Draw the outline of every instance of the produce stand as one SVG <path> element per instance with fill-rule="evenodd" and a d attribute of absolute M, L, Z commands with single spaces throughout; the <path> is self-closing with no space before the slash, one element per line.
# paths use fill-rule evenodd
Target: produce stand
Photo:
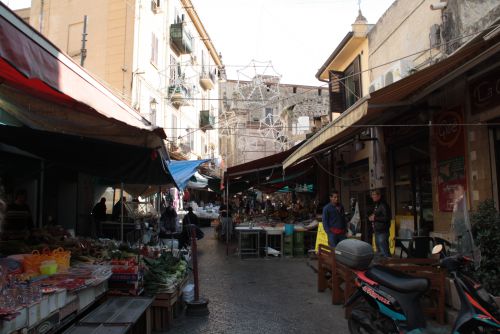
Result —
<path fill-rule="evenodd" d="M 72 321 L 99 300 L 107 292 L 107 278 L 101 278 L 95 280 L 87 285 L 72 290 L 64 289 L 58 289 L 49 294 L 44 294 L 39 301 L 17 309 L 17 315 L 13 318 L 0 320 L 0 333 L 5 334 L 26 329 L 29 332 L 37 333 L 44 332 L 49 330 L 53 331 L 64 326 Z"/>
<path fill-rule="evenodd" d="M 181 306 L 182 296 L 182 292 L 187 283 L 187 277 L 182 281 L 181 281 L 174 291 L 167 293 L 159 293 L 155 295 L 155 299 L 152 304 L 152 327 L 154 331 L 164 331 L 169 330 L 173 322 L 176 312 Z"/>
<path fill-rule="evenodd" d="M 5 334 L 20 331 L 31 333 L 51 332 L 70 325 L 96 305 L 99 300 L 105 296 L 111 300 L 127 297 L 131 301 L 129 306 L 145 298 L 155 303 L 155 327 L 164 329 L 171 325 L 175 309 L 178 305 L 187 281 L 188 265 L 183 256 L 186 252 L 159 246 L 146 246 L 138 243 L 134 248 L 114 240 L 100 239 L 73 238 L 66 235 L 44 232 L 39 234 L 40 238 L 36 239 L 36 244 L 31 244 L 26 240 L 9 241 L 0 251 L 8 256 L 0 260 L 0 334 Z M 105 322 L 100 324 L 81 321 L 72 327 L 70 331 L 79 332 L 87 330 L 98 333 L 107 333 L 109 324 Z M 128 326 L 121 326 L 120 330 L 113 328 L 112 332 L 134 332 L 134 326 L 131 321 Z M 14 254 L 16 250 L 21 250 L 24 254 Z M 145 333 L 142 328 L 138 333 Z M 152 325 L 149 319 L 148 328 Z"/>

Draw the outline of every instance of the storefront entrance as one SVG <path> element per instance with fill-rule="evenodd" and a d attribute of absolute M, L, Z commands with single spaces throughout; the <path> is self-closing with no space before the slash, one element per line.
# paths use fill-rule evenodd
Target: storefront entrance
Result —
<path fill-rule="evenodd" d="M 418 231 L 418 235 L 426 235 L 433 230 L 432 183 L 428 136 L 427 134 L 423 134 L 401 145 L 394 145 L 391 149 L 393 170 L 393 189 L 396 220 L 400 225 L 400 229 L 402 228 L 407 229 L 406 233 L 414 233 Z"/>

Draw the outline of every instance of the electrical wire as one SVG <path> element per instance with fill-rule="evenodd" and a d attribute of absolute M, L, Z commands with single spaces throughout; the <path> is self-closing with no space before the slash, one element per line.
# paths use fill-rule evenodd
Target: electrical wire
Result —
<path fill-rule="evenodd" d="M 374 69 L 382 67 L 404 59 L 413 56 L 418 55 L 436 47 L 431 47 L 392 60 L 369 68 L 358 72 L 348 76 L 333 80 L 330 82 L 333 83 L 340 82 L 345 79 L 351 77 L 356 76 Z M 300 95 L 304 95 L 314 90 L 310 89 L 296 94 L 293 96 L 282 98 L 284 99 L 279 99 L 275 102 L 257 107 L 259 108 L 248 109 L 247 112 L 250 112 L 260 110 L 263 108 L 271 106 L 277 103 L 282 102 Z M 496 27 L 500 26 L 500 24 L 496 24 L 484 29 L 471 33 L 459 36 L 458 36 L 439 45 L 444 45 L 457 40 L 476 35 Z M 317 89 L 321 87 L 325 87 L 331 83 L 329 83 L 327 83 L 314 88 Z M 198 131 L 202 129 L 194 129 L 193 132 Z M 428 125 L 417 125 L 420 126 L 430 126 Z M 239 116 L 234 116 L 231 118 L 235 118 Z M 214 125 L 219 123 L 217 121 Z M 380 126 L 386 126 L 384 125 L 377 125 Z M 406 124 L 401 126 L 407 126 Z M 339 127 L 345 127 L 344 125 Z"/>

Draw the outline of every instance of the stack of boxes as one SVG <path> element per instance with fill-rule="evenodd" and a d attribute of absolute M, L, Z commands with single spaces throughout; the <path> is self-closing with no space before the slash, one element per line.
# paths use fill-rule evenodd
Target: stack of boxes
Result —
<path fill-rule="evenodd" d="M 107 283 L 111 294 L 120 295 L 127 295 L 138 296 L 144 291 L 144 274 L 143 269 L 139 266 L 138 261 L 134 258 L 124 260 L 111 260 L 112 270 L 112 275 Z"/>

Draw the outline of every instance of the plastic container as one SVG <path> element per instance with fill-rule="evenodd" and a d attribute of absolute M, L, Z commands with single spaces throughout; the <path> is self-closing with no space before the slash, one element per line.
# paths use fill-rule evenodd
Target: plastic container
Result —
<path fill-rule="evenodd" d="M 294 224 L 285 224 L 285 235 L 293 235 L 294 229 Z"/>
<path fill-rule="evenodd" d="M 43 261 L 40 266 L 39 269 L 40 269 L 40 273 L 46 275 L 52 275 L 58 272 L 57 271 L 58 266 L 56 261 L 54 260 L 50 260 L 48 261 Z"/>
<path fill-rule="evenodd" d="M 371 262 L 373 258 L 374 254 L 371 245 L 363 241 L 355 239 L 347 239 L 340 242 L 335 249 L 335 259 L 340 263 L 347 266 L 352 269 L 359 270 L 366 270 Z"/>
<path fill-rule="evenodd" d="M 183 293 L 183 300 L 186 302 L 190 302 L 194 300 L 194 284 L 187 284 L 182 291 Z"/>

